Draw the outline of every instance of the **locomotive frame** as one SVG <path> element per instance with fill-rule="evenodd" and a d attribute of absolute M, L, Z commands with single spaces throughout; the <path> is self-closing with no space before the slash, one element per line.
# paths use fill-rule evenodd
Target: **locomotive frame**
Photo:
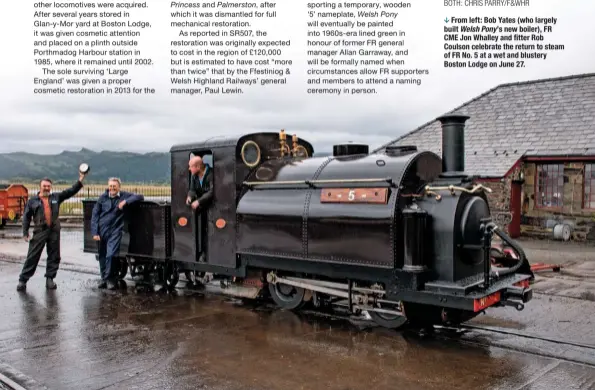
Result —
<path fill-rule="evenodd" d="M 418 151 L 415 146 L 390 147 L 383 153 L 369 155 L 367 145 L 335 145 L 333 156 L 314 158 L 312 144 L 293 135 L 291 145 L 284 131 L 248 134 L 239 137 L 212 139 L 199 143 L 176 145 L 171 148 L 171 203 L 140 202 L 127 210 L 125 233 L 120 254 L 134 273 L 158 270 L 160 281 L 170 289 L 175 288 L 181 271 L 192 271 L 205 287 L 215 288 L 221 293 L 245 298 L 270 297 L 282 308 L 297 309 L 306 304 L 339 306 L 355 314 L 364 314 L 382 326 L 396 329 L 408 322 L 425 326 L 440 323 L 458 324 L 475 316 L 489 307 L 511 305 L 520 310 L 533 297 L 529 282 L 533 277 L 523 250 L 491 221 L 485 188 L 464 173 L 464 123 L 470 117 L 451 115 L 438 118 L 443 126 L 443 158 L 429 151 Z M 187 162 L 194 155 L 201 155 L 213 171 L 213 203 L 207 210 L 206 223 L 185 203 L 190 179 Z M 490 262 L 490 246 L 496 234 L 516 251 L 520 260 L 511 268 L 497 269 Z M 85 252 L 98 253 L 90 235 L 90 212 L 94 201 L 85 202 Z M 202 228 L 207 228 L 207 259 L 200 263 Z"/>

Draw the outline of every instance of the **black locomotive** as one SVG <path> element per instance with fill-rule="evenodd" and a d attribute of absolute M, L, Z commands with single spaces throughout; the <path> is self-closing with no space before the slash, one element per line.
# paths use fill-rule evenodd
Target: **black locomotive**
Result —
<path fill-rule="evenodd" d="M 171 203 L 143 202 L 129 209 L 121 254 L 132 273 L 144 273 L 147 277 L 156 269 L 162 283 L 172 289 L 178 282 L 180 272 L 190 270 L 209 288 L 218 288 L 222 293 L 247 298 L 270 296 L 282 308 L 297 309 L 305 304 L 339 306 L 354 313 L 365 313 L 383 327 L 398 328 L 407 322 L 423 325 L 447 323 L 457 324 L 470 319 L 489 307 L 511 305 L 520 310 L 533 297 L 529 282 L 533 276 L 523 250 L 491 221 L 485 188 L 464 173 L 464 126 L 467 116 L 451 115 L 441 117 L 443 136 L 442 158 L 430 151 L 418 151 L 415 146 L 393 146 L 378 154 L 370 154 L 366 145 L 350 144 L 336 145 L 330 157 L 314 157 L 312 144 L 293 136 L 289 143 L 284 132 L 250 134 L 231 139 L 213 139 L 200 143 L 171 147 Z M 186 203 L 190 174 L 187 161 L 197 154 L 213 169 L 214 201 L 208 211 L 206 227 Z M 517 252 L 519 260 L 508 268 L 494 267 L 490 257 L 491 240 L 496 234 Z M 90 234 L 90 221 L 94 200 L 85 201 L 85 252 L 97 253 L 96 245 Z M 207 229 L 208 249 L 206 261 L 198 261 L 203 245 L 200 230 Z"/>

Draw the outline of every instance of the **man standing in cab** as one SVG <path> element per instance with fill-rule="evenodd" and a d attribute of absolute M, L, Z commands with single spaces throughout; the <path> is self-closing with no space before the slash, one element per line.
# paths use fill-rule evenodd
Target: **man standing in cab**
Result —
<path fill-rule="evenodd" d="M 189 162 L 189 170 L 191 174 L 190 186 L 186 202 L 194 211 L 200 220 L 198 226 L 200 230 L 201 244 L 201 254 L 199 260 L 201 262 L 206 262 L 207 238 L 207 209 L 210 205 L 213 199 L 213 177 L 212 170 L 205 164 L 200 156 L 193 156 Z"/>
<path fill-rule="evenodd" d="M 25 291 L 28 280 L 34 275 L 44 248 L 47 244 L 47 262 L 45 276 L 47 289 L 56 289 L 57 285 L 54 281 L 58 271 L 61 258 L 60 253 L 60 237 L 61 227 L 59 219 L 59 211 L 62 203 L 76 194 L 83 188 L 83 181 L 86 174 L 79 172 L 79 179 L 72 187 L 57 193 L 52 193 L 52 181 L 48 178 L 43 178 L 40 182 L 40 191 L 28 200 L 23 216 L 23 236 L 25 241 L 29 243 L 28 253 L 21 272 L 19 276 L 18 291 Z M 29 240 L 29 230 L 32 219 L 34 224 L 33 235 Z"/>
<path fill-rule="evenodd" d="M 136 202 L 144 200 L 144 196 L 125 191 L 121 191 L 121 179 L 113 177 L 108 180 L 108 188 L 98 199 L 92 211 L 91 228 L 91 232 L 94 240 L 99 242 L 98 252 L 101 277 L 99 288 L 107 288 L 111 290 L 116 290 L 115 272 L 116 264 L 114 264 L 114 260 L 119 254 L 124 225 L 124 208 Z"/>

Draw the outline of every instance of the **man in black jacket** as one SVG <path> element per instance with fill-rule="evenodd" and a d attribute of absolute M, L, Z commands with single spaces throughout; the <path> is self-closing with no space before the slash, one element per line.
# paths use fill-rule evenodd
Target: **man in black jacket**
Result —
<path fill-rule="evenodd" d="M 205 254 L 207 247 L 207 209 L 210 205 L 213 199 L 213 175 L 212 170 L 203 162 L 201 157 L 195 156 L 189 160 L 189 170 L 192 175 L 186 203 L 194 210 L 195 214 L 200 220 L 199 226 L 201 238 L 201 255 L 199 261 L 206 262 Z"/>
<path fill-rule="evenodd" d="M 58 193 L 51 193 L 52 183 L 51 179 L 45 178 L 40 181 L 40 190 L 37 195 L 30 198 L 26 205 L 23 217 L 23 236 L 25 241 L 29 242 L 28 253 L 20 275 L 17 290 L 22 291 L 26 289 L 26 284 L 35 272 L 44 248 L 47 244 L 47 252 L 48 256 L 45 276 L 46 280 L 46 288 L 51 289 L 58 288 L 53 280 L 56 276 L 60 262 L 60 222 L 58 218 L 60 206 L 64 201 L 70 198 L 80 191 L 85 174 L 79 172 L 79 180 L 70 188 Z M 29 230 L 32 219 L 34 224 L 33 236 L 29 241 Z"/>

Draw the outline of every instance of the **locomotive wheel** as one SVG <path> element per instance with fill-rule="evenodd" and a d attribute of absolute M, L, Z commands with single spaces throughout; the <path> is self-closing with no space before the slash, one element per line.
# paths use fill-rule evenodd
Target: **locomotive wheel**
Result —
<path fill-rule="evenodd" d="M 155 275 L 155 279 L 154 279 L 156 284 L 165 284 L 165 275 L 167 271 L 164 265 L 165 264 L 160 263 L 155 265 L 154 268 Z"/>
<path fill-rule="evenodd" d="M 428 328 L 437 325 L 457 326 L 471 319 L 478 314 L 470 311 L 446 309 L 436 306 L 407 302 L 405 305 L 404 310 L 411 326 L 415 328 Z"/>
<path fill-rule="evenodd" d="M 391 329 L 397 329 L 402 327 L 408 322 L 407 318 L 404 314 L 402 315 L 391 314 L 372 311 L 368 311 L 368 313 L 374 322 L 383 327 Z"/>
<path fill-rule="evenodd" d="M 287 285 L 279 283 L 273 284 L 268 282 L 268 289 L 271 296 L 275 303 L 282 308 L 288 310 L 294 310 L 299 308 L 303 306 L 305 302 L 304 303 L 305 290 L 302 288 Z"/>
<path fill-rule="evenodd" d="M 166 289 L 170 291 L 174 290 L 179 280 L 179 272 L 178 267 L 170 262 L 165 263 L 162 268 L 162 276 L 163 284 Z"/>
<path fill-rule="evenodd" d="M 205 277 L 206 273 L 206 272 L 194 270 L 185 270 L 184 272 L 187 280 L 190 285 L 195 287 L 203 285 L 203 278 Z"/>
<path fill-rule="evenodd" d="M 152 278 L 152 274 L 153 270 L 152 269 L 153 267 L 149 264 L 145 264 L 141 266 L 142 272 L 142 282 L 147 283 L 151 283 Z"/>
<path fill-rule="evenodd" d="M 139 264 L 135 265 L 130 265 L 130 269 L 131 277 L 133 278 L 137 278 L 139 283 L 149 283 L 151 280 L 151 270 L 149 265 L 147 264 Z"/>
<path fill-rule="evenodd" d="M 142 265 L 131 265 L 130 268 L 130 273 L 131 277 L 136 278 L 138 277 L 143 278 L 144 276 L 144 270 Z"/>
<path fill-rule="evenodd" d="M 118 257 L 119 262 L 118 267 L 118 278 L 119 280 L 123 280 L 126 276 L 128 272 L 128 263 L 126 258 L 124 258 L 120 257 L 119 259 Z"/>
<path fill-rule="evenodd" d="M 194 279 L 194 284 L 195 286 L 199 286 L 203 285 L 203 280 L 206 274 L 206 272 L 198 271 L 193 271 Z"/>

